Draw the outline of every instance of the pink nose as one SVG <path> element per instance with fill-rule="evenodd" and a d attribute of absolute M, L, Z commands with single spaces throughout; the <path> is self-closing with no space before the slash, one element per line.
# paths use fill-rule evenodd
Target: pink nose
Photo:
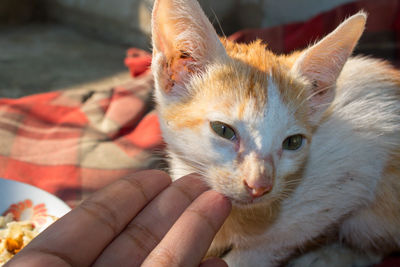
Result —
<path fill-rule="evenodd" d="M 261 197 L 263 195 L 271 191 L 272 189 L 272 184 L 265 185 L 249 184 L 248 183 L 245 179 L 244 182 L 244 183 L 248 192 L 250 193 L 253 198 Z"/>

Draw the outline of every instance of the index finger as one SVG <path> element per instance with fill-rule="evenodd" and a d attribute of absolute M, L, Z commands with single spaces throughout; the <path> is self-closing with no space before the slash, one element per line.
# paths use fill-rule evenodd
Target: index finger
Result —
<path fill-rule="evenodd" d="M 123 230 L 123 229 L 129 222 L 146 204 L 171 183 L 171 179 L 165 172 L 154 171 L 145 171 L 136 173 L 130 177 L 121 179 L 114 183 L 95 193 L 76 208 L 53 224 L 36 238 L 25 248 L 19 253 L 14 258 L 10 263 L 15 264 L 15 266 L 24 266 L 24 257 L 29 257 L 29 262 L 36 261 L 32 257 L 42 258 L 47 255 L 46 259 L 52 261 L 48 265 L 64 263 L 74 266 L 89 266 L 112 239 Z"/>
<path fill-rule="evenodd" d="M 201 195 L 189 206 L 154 250 L 150 254 L 147 259 L 143 262 L 142 266 L 198 266 L 208 249 L 214 237 L 221 226 L 230 213 L 231 207 L 231 202 L 221 194 L 215 191 L 207 191 Z"/>

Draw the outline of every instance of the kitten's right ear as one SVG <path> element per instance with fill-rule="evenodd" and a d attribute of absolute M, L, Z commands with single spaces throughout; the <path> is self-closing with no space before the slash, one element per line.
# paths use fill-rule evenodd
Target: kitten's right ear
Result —
<path fill-rule="evenodd" d="M 163 93 L 175 95 L 185 95 L 188 93 L 185 86 L 191 76 L 203 71 L 210 62 L 220 59 L 226 56 L 226 52 L 213 27 L 196 0 L 156 0 L 154 6 L 152 16 L 152 28 L 153 58 L 152 67 L 156 83 Z"/>

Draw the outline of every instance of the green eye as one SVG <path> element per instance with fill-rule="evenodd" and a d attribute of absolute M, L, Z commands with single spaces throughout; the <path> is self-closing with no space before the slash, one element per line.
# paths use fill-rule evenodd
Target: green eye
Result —
<path fill-rule="evenodd" d="M 290 136 L 285 139 L 282 145 L 282 148 L 285 150 L 297 150 L 302 146 L 303 142 L 303 136 L 299 134 L 291 136 Z"/>
<path fill-rule="evenodd" d="M 224 123 L 217 121 L 211 121 L 210 124 L 211 129 L 218 135 L 226 139 L 230 140 L 234 140 L 236 137 L 234 130 L 231 127 Z"/>

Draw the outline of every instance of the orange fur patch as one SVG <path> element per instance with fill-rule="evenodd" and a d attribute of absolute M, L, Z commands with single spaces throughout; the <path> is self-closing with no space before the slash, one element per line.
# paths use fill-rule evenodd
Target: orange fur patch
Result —
<path fill-rule="evenodd" d="M 283 103 L 292 108 L 297 119 L 303 123 L 307 124 L 306 117 L 308 113 L 308 107 L 306 101 L 308 94 L 307 90 L 309 86 L 296 80 L 288 74 L 295 61 L 299 56 L 301 52 L 295 52 L 288 56 L 284 55 L 277 56 L 267 49 L 267 45 L 258 40 L 249 44 L 240 44 L 229 41 L 223 38 L 222 41 L 225 46 L 229 56 L 244 63 L 252 68 L 252 71 L 247 71 L 248 73 L 247 77 L 248 83 L 246 95 L 253 97 L 256 99 L 261 99 L 261 103 L 265 103 L 267 99 L 267 89 L 268 79 L 270 74 L 280 93 Z M 262 94 L 259 92 L 254 92 L 259 89 L 254 84 L 260 81 L 262 76 L 264 80 L 263 83 L 265 86 Z M 259 70 L 259 73 L 255 74 L 255 70 Z M 243 114 L 243 110 L 240 110 L 239 114 Z"/>
<path fill-rule="evenodd" d="M 167 122 L 171 123 L 171 125 L 174 129 L 179 130 L 185 128 L 189 128 L 194 130 L 198 129 L 199 126 L 203 124 L 205 120 L 205 116 L 204 109 L 198 106 L 190 104 L 175 104 L 164 111 L 163 117 Z"/>

